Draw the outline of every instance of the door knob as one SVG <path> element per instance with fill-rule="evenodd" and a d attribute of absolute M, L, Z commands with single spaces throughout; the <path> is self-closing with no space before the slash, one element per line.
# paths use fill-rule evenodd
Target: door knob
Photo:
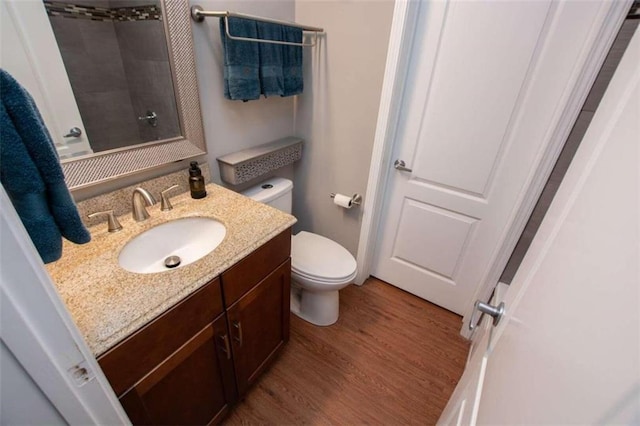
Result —
<path fill-rule="evenodd" d="M 405 167 L 406 165 L 404 161 L 402 160 L 395 160 L 394 164 L 394 168 L 400 171 L 411 172 L 412 172 L 412 169 Z"/>
<path fill-rule="evenodd" d="M 476 325 L 476 313 L 479 311 L 492 317 L 493 317 L 493 326 L 496 326 L 499 322 L 504 314 L 505 310 L 505 305 L 502 301 L 497 307 L 477 300 L 474 305 L 474 307 L 471 318 L 469 322 L 469 330 L 473 330 Z"/>
<path fill-rule="evenodd" d="M 77 127 L 74 127 L 70 129 L 68 134 L 66 134 L 62 137 L 68 138 L 66 137 L 79 137 L 82 135 L 82 131 L 81 129 Z"/>

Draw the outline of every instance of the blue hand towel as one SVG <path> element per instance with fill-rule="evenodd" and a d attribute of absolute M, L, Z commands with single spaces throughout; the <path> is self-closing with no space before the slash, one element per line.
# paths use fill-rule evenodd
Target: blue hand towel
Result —
<path fill-rule="evenodd" d="M 283 64 L 284 86 L 283 96 L 291 96 L 303 93 L 303 75 L 302 71 L 303 63 L 303 50 L 301 46 L 284 45 L 283 50 Z M 283 40 L 289 42 L 302 43 L 303 35 L 303 31 L 297 28 L 285 26 L 283 28 Z"/>
<path fill-rule="evenodd" d="M 224 95 L 226 99 L 246 101 L 260 98 L 259 65 L 259 51 L 257 43 L 253 42 L 232 40 L 226 36 L 225 19 L 219 19 L 224 55 Z M 257 27 L 255 21 L 245 19 L 229 17 L 229 29 L 231 35 L 257 39 Z"/>
<path fill-rule="evenodd" d="M 283 55 L 283 44 L 259 43 L 260 77 L 261 92 L 265 97 L 277 95 L 284 96 Z M 283 41 L 283 25 L 261 22 L 257 22 L 258 38 L 266 40 Z"/>
<path fill-rule="evenodd" d="M 0 179 L 22 221 L 44 262 L 48 263 L 59 259 L 62 254 L 61 235 L 75 243 L 81 244 L 89 242 L 91 237 L 80 218 L 76 207 L 66 185 L 55 147 L 48 131 L 34 101 L 24 88 L 4 70 L 0 69 L 0 93 L 1 97 L 0 110 Z"/>

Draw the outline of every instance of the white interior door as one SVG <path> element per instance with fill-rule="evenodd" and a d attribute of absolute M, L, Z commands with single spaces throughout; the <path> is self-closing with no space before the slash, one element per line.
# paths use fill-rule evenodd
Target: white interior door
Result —
<path fill-rule="evenodd" d="M 499 2 L 491 1 L 421 2 L 410 70 L 405 86 L 402 117 L 396 137 L 395 158 L 404 160 L 409 171 L 392 171 L 387 184 L 386 205 L 372 269 L 373 275 L 459 314 L 463 314 L 479 286 L 500 273 L 495 263 L 527 191 L 552 143 L 560 145 L 554 130 L 559 123 L 571 93 L 605 17 L 606 4 L 598 2 L 561 2 L 539 1 Z"/>
<path fill-rule="evenodd" d="M 481 424 L 639 424 L 640 418 L 640 147 L 638 140 L 640 129 L 640 34 L 637 30 L 532 245 L 505 296 L 506 314 L 496 328 L 483 356 L 470 361 L 461 381 L 440 420 L 440 424 L 455 424 L 457 419 L 466 416 Z M 483 372 L 484 382 L 475 388 L 482 391 L 476 404 L 463 392 L 466 384 L 477 376 L 479 370 Z"/>

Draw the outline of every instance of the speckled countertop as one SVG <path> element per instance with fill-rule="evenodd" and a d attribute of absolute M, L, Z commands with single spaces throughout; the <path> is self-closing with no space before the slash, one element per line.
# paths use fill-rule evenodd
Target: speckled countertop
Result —
<path fill-rule="evenodd" d="M 108 234 L 106 222 L 91 227 L 92 241 L 84 245 L 76 245 L 65 240 L 62 259 L 46 266 L 61 296 L 94 355 L 98 356 L 214 278 L 272 238 L 295 223 L 296 219 L 292 216 L 213 184 L 208 184 L 206 198 L 199 200 L 192 199 L 188 192 L 172 198 L 173 211 L 161 212 L 159 203 L 147 209 L 152 217 L 143 222 L 135 222 L 130 214 L 118 217 L 124 230 Z M 177 269 L 160 273 L 140 274 L 126 271 L 118 265 L 118 255 L 123 246 L 135 236 L 148 229 L 168 221 L 185 217 L 211 217 L 223 223 L 227 230 L 225 239 L 215 250 L 196 262 Z"/>

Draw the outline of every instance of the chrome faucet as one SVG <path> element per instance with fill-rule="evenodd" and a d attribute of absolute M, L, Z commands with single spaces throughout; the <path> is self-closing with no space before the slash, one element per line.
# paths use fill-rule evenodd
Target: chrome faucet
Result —
<path fill-rule="evenodd" d="M 132 215 L 134 219 L 139 222 L 147 219 L 150 217 L 145 207 L 146 206 L 150 206 L 156 203 L 155 199 L 148 191 L 141 187 L 137 187 L 133 192 L 132 197 Z"/>

